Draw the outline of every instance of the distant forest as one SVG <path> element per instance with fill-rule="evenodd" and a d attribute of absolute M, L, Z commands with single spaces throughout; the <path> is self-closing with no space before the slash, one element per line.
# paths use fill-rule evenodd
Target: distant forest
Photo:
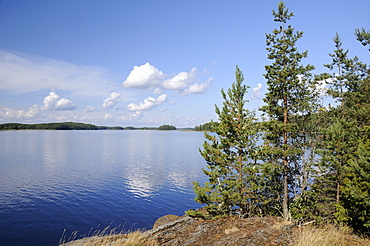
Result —
<path fill-rule="evenodd" d="M 71 122 L 64 122 L 60 123 L 50 123 L 32 124 L 10 123 L 0 124 L 0 130 L 123 130 L 123 127 L 118 126 L 112 127 L 102 126 L 98 126 L 90 124 Z"/>
<path fill-rule="evenodd" d="M 106 126 L 98 126 L 91 124 L 71 122 L 64 122 L 60 123 L 50 123 L 32 124 L 10 123 L 0 124 L 0 130 L 177 130 L 177 128 L 171 125 L 163 125 L 157 128 L 155 127 L 138 127 L 140 128 L 129 126 L 125 127 L 117 126 L 112 127 Z M 188 131 L 192 129 L 187 128 Z"/>
<path fill-rule="evenodd" d="M 216 122 L 211 121 L 211 122 L 206 123 L 202 125 L 197 126 L 193 129 L 196 131 L 207 131 L 211 132 L 214 131 L 214 127 L 217 126 L 218 123 Z"/>

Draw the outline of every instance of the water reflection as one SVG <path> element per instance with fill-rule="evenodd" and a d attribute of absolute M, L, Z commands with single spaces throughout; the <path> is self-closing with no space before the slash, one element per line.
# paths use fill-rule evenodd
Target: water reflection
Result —
<path fill-rule="evenodd" d="M 127 190 L 135 196 L 146 198 L 153 196 L 153 193 L 162 187 L 165 175 L 164 168 L 165 165 L 163 157 L 165 156 L 165 150 L 166 146 L 163 142 L 163 138 L 160 136 L 156 136 L 154 131 L 142 131 L 128 136 L 127 140 L 129 144 L 124 152 L 125 154 L 123 158 L 125 165 L 125 171 L 123 175 L 127 182 Z"/>
<path fill-rule="evenodd" d="M 68 138 L 66 135 L 54 134 L 59 132 L 45 131 L 39 131 L 42 136 L 42 143 L 41 147 L 42 151 L 42 163 L 45 170 L 46 175 L 51 176 L 55 176 L 59 173 L 61 168 L 65 166 L 66 163 L 68 163 L 69 156 L 69 147 Z"/>
<path fill-rule="evenodd" d="M 107 225 L 113 221 L 131 226 L 137 224 L 139 228 L 150 227 L 156 218 L 167 213 L 181 214 L 185 209 L 194 208 L 192 182 L 201 180 L 203 176 L 201 169 L 206 164 L 197 151 L 204 140 L 202 133 L 181 132 L 135 131 L 21 131 L 17 132 L 0 132 L 0 214 L 0 230 L 5 234 L 0 239 L 0 245 L 37 245 L 36 241 L 41 245 L 54 245 L 59 239 L 63 229 L 85 231 L 98 224 Z M 22 232 L 21 238 L 18 232 L 26 228 L 30 229 Z"/>

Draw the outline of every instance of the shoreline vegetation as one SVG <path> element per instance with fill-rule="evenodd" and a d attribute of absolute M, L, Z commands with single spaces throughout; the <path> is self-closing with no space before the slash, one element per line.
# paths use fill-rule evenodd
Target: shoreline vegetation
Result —
<path fill-rule="evenodd" d="M 204 220 L 187 216 L 166 215 L 158 219 L 151 230 L 126 231 L 108 227 L 101 231 L 97 231 L 90 235 L 78 236 L 75 232 L 69 237 L 65 231 L 59 243 L 60 246 L 88 246 L 117 245 L 126 246 L 131 245 L 154 246 L 181 245 L 185 246 L 198 245 L 236 245 L 266 245 L 309 246 L 313 245 L 318 246 L 329 246 L 334 245 L 347 246 L 358 245 L 365 246 L 370 245 L 370 240 L 357 235 L 348 227 L 331 224 L 321 225 L 304 224 L 300 225 L 285 221 L 281 218 L 277 217 L 262 217 L 241 218 L 238 216 L 229 216 L 213 220 Z M 193 233 L 196 231 L 201 233 Z"/>
<path fill-rule="evenodd" d="M 171 125 L 164 125 L 157 127 L 137 127 L 129 126 L 125 127 L 119 126 L 99 126 L 91 124 L 84 123 L 70 122 L 61 122 L 59 123 L 42 123 L 34 124 L 12 123 L 8 123 L 0 124 L 0 131 L 15 130 L 160 130 L 164 131 L 171 130 L 194 131 L 194 128 L 177 128 Z"/>

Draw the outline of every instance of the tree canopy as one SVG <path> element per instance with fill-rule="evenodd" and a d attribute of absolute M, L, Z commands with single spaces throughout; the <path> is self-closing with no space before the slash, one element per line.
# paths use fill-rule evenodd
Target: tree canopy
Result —
<path fill-rule="evenodd" d="M 174 126 L 170 125 L 162 125 L 158 127 L 158 130 L 176 130 L 178 129 Z"/>
<path fill-rule="evenodd" d="M 280 26 L 265 37 L 270 64 L 265 66 L 266 74 L 267 92 L 263 100 L 265 104 L 261 109 L 263 121 L 257 123 L 254 113 L 245 108 L 247 101 L 245 96 L 249 87 L 243 84 L 244 78 L 238 65 L 235 72 L 236 80 L 226 92 L 222 89 L 223 108 L 215 107 L 219 122 L 211 127 L 215 133 L 205 133 L 206 140 L 200 152 L 207 163 L 207 169 L 202 169 L 209 179 L 205 184 L 194 183 L 195 200 L 204 205 L 207 213 L 190 211 L 189 215 L 199 215 L 209 218 L 235 213 L 241 216 L 255 216 L 280 215 L 286 220 L 294 220 L 298 223 L 309 221 L 317 223 L 331 222 L 349 225 L 357 232 L 369 235 L 370 219 L 370 67 L 355 56 L 351 58 L 343 47 L 339 34 L 334 37 L 334 52 L 329 55 L 333 62 L 323 65 L 330 70 L 326 73 L 313 75 L 314 67 L 309 64 L 303 64 L 303 59 L 309 55 L 307 51 L 299 52 L 296 43 L 303 36 L 303 32 L 296 32 L 288 22 L 293 15 L 281 1 L 272 16 Z M 362 45 L 369 45 L 369 31 L 363 29 L 355 29 L 355 35 Z M 335 105 L 321 105 L 323 96 L 331 97 L 335 101 Z M 328 87 L 324 95 L 318 91 L 320 83 L 326 83 Z M 196 129 L 202 130 L 202 125 Z"/>
<path fill-rule="evenodd" d="M 10 123 L 0 124 L 0 130 L 123 130 L 123 128 L 118 126 L 113 127 L 103 126 L 98 126 L 90 124 L 71 122 L 62 122 L 60 123 L 50 123 L 34 124 L 30 124 Z"/>

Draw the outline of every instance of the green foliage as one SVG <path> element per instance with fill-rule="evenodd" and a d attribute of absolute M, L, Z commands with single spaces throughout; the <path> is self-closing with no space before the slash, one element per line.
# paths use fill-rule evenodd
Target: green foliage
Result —
<path fill-rule="evenodd" d="M 221 92 L 224 102 L 222 108 L 215 106 L 215 110 L 219 118 L 219 124 L 215 125 L 213 129 L 216 134 L 211 134 L 205 133 L 206 140 L 200 153 L 207 162 L 207 170 L 203 169 L 204 173 L 209 177 L 209 181 L 205 183 L 203 187 L 194 182 L 194 190 L 196 194 L 195 200 L 202 204 L 206 204 L 205 208 L 211 217 L 215 217 L 222 216 L 231 212 L 232 210 L 237 209 L 243 214 L 256 214 L 259 206 L 264 202 L 258 199 L 261 191 L 260 184 L 260 165 L 258 162 L 259 150 L 256 144 L 259 136 L 258 129 L 258 125 L 255 121 L 254 113 L 244 108 L 246 101 L 244 98 L 247 91 L 248 86 L 242 85 L 244 79 L 242 73 L 237 66 L 235 74 L 237 79 L 226 93 L 223 89 Z"/>
<path fill-rule="evenodd" d="M 123 128 L 125 129 L 123 130 L 135 130 L 138 129 L 132 126 L 128 126 Z"/>
<path fill-rule="evenodd" d="M 208 216 L 210 215 L 205 211 L 199 210 L 194 210 L 193 209 L 185 211 L 185 215 L 186 214 L 191 217 L 193 217 L 205 219 L 212 219 Z"/>
<path fill-rule="evenodd" d="M 178 129 L 174 126 L 170 125 L 160 125 L 162 126 L 158 127 L 158 130 L 176 130 Z"/>
<path fill-rule="evenodd" d="M 370 141 L 368 138 L 367 141 L 359 143 L 357 151 L 354 154 L 355 158 L 352 158 L 349 162 L 348 170 L 346 170 L 348 174 L 344 181 L 345 185 L 343 188 L 343 194 L 345 198 L 345 202 L 343 206 L 347 208 L 347 213 L 349 218 L 351 218 L 351 223 L 354 228 L 366 231 L 370 228 L 370 158 Z"/>
<path fill-rule="evenodd" d="M 64 122 L 60 123 L 53 123 L 31 124 L 9 123 L 4 124 L 0 124 L 0 130 L 122 130 L 123 128 L 118 126 L 114 127 L 101 126 L 97 126 L 95 125 L 82 123 L 68 122 Z"/>
<path fill-rule="evenodd" d="M 213 132 L 215 127 L 217 127 L 217 124 L 219 123 L 215 122 L 211 121 L 211 122 L 206 123 L 202 125 L 197 126 L 193 129 L 196 131 L 204 131 Z"/>
<path fill-rule="evenodd" d="M 360 41 L 363 46 L 370 45 L 370 31 L 367 31 L 363 28 L 359 29 L 358 27 L 356 30 L 355 28 L 355 35 L 357 36 L 357 40 Z M 370 49 L 369 50 L 370 52 Z"/>
<path fill-rule="evenodd" d="M 321 114 L 325 115 L 325 121 L 319 125 L 322 138 L 319 144 L 320 161 L 314 167 L 311 175 L 312 183 L 309 190 L 305 191 L 294 204 L 295 215 L 301 220 L 333 221 L 340 224 L 344 223 L 349 225 L 358 232 L 368 233 L 370 225 L 370 199 L 369 195 L 370 187 L 370 149 L 369 145 L 370 133 L 369 129 L 370 117 L 370 70 L 368 66 L 359 61 L 357 57 L 348 58 L 348 50 L 344 50 L 338 33 L 334 38 L 335 50 L 331 55 L 333 63 L 324 65 L 332 71 L 331 75 L 325 75 L 326 78 L 330 77 L 330 87 L 327 93 L 337 101 L 338 105 Z"/>
<path fill-rule="evenodd" d="M 317 223 L 330 222 L 349 225 L 358 232 L 369 235 L 370 218 L 370 67 L 359 61 L 358 57 L 348 58 L 348 50 L 342 49 L 342 43 L 338 34 L 334 38 L 335 50 L 330 56 L 333 62 L 325 65 L 331 72 L 312 77 L 313 65 L 302 65 L 302 59 L 307 56 L 307 52 L 297 52 L 296 43 L 302 36 L 302 32 L 295 32 L 291 26 L 286 24 L 293 14 L 289 12 L 284 3 L 280 1 L 277 11 L 273 11 L 274 20 L 280 24 L 279 28 L 266 35 L 268 57 L 273 63 L 265 67 L 268 90 L 264 99 L 266 105 L 261 108 L 265 120 L 261 126 L 255 122 L 253 113 L 244 109 L 244 97 L 247 87 L 241 85 L 243 77 L 238 67 L 236 73 L 236 81 L 227 92 L 221 91 L 224 100 L 223 109 L 216 107 L 216 112 L 219 117 L 219 124 L 213 127 L 215 134 L 204 134 L 207 140 L 201 153 L 207 163 L 208 170 L 203 170 L 210 180 L 202 186 L 194 182 L 196 201 L 205 204 L 206 211 L 192 211 L 188 214 L 205 218 L 222 216 L 237 208 L 245 215 L 283 215 L 286 220 L 291 216 L 296 220 L 301 222 L 313 220 Z M 328 95 L 336 101 L 336 105 L 325 108 L 319 105 L 320 97 L 316 88 L 319 82 L 315 81 L 325 81 L 329 83 Z M 355 29 L 357 39 L 364 45 L 369 45 L 369 32 L 363 29 Z M 257 146 L 258 131 L 263 131 L 264 146 Z"/>
<path fill-rule="evenodd" d="M 316 108 L 316 101 L 315 84 L 311 79 L 311 71 L 315 68 L 311 65 L 302 65 L 301 62 L 303 58 L 307 57 L 307 51 L 303 52 L 299 52 L 296 47 L 296 42 L 303 36 L 303 32 L 295 32 L 293 27 L 284 25 L 293 15 L 288 10 L 283 2 L 278 3 L 278 12 L 273 11 L 274 21 L 280 24 L 279 28 L 274 30 L 271 34 L 266 34 L 266 40 L 268 55 L 268 59 L 272 60 L 272 64 L 265 66 L 268 91 L 263 99 L 266 105 L 261 108 L 267 118 L 264 127 L 265 133 L 264 137 L 265 145 L 263 152 L 265 156 L 265 164 L 270 173 L 269 177 L 274 177 L 270 184 L 272 195 L 271 200 L 265 202 L 272 202 L 278 204 L 282 204 L 284 219 L 289 219 L 289 193 L 294 193 L 297 185 L 294 181 L 301 172 L 301 166 L 296 164 L 302 160 L 303 148 L 301 140 L 310 132 L 302 132 L 302 126 L 298 125 L 298 121 L 293 119 L 296 115 L 303 116 L 310 114 Z"/>

